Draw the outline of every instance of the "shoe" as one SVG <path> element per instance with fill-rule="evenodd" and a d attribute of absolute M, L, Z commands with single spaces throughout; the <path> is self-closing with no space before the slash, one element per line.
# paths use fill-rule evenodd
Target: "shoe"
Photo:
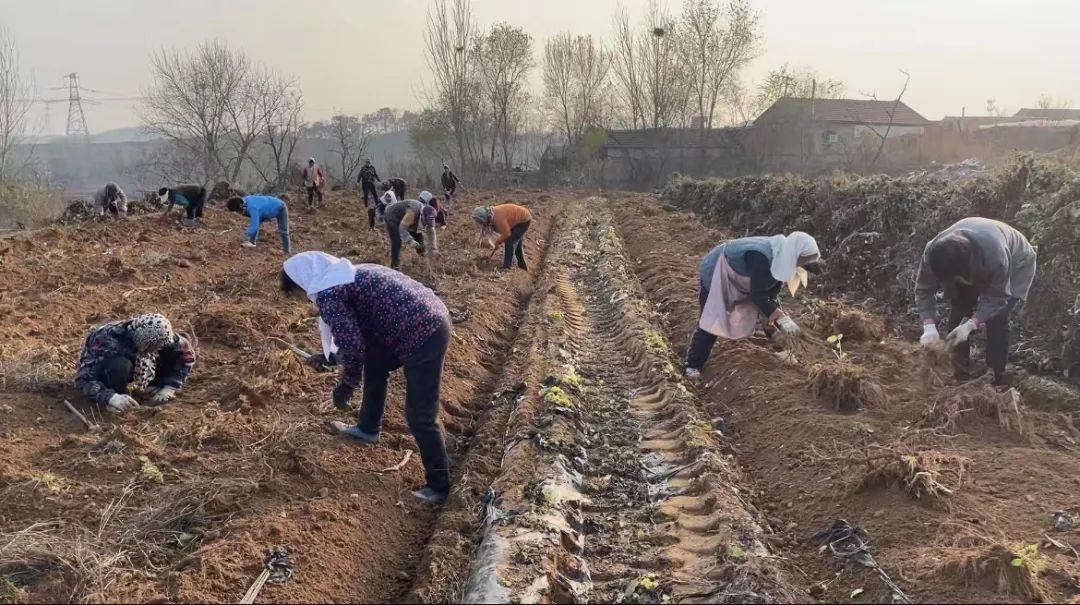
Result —
<path fill-rule="evenodd" d="M 424 487 L 412 492 L 413 496 L 423 503 L 435 505 L 440 505 L 444 503 L 448 497 L 448 493 L 439 492 L 430 487 Z"/>
<path fill-rule="evenodd" d="M 701 371 L 698 369 L 690 368 L 686 368 L 685 373 L 686 378 L 690 380 L 699 380 L 701 377 Z"/>
<path fill-rule="evenodd" d="M 377 433 L 369 433 L 362 430 L 356 425 L 349 424 L 338 421 L 334 421 L 330 424 L 341 434 L 368 444 L 374 444 L 378 442 L 380 435 Z"/>

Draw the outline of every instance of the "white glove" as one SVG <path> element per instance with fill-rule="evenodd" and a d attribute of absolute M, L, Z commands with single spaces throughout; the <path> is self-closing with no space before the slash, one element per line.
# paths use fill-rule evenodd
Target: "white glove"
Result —
<path fill-rule="evenodd" d="M 177 390 L 173 387 L 169 386 L 165 386 L 158 389 L 152 398 L 153 402 L 164 402 L 169 401 L 175 398 Z"/>
<path fill-rule="evenodd" d="M 941 341 L 941 339 L 935 324 L 925 324 L 923 328 L 923 333 L 920 339 L 920 344 L 924 347 L 932 347 Z"/>
<path fill-rule="evenodd" d="M 797 324 L 787 315 L 783 315 L 776 322 L 779 329 L 786 335 L 796 335 L 802 331 Z"/>
<path fill-rule="evenodd" d="M 956 328 L 950 332 L 947 338 L 949 346 L 955 347 L 956 345 L 967 342 L 974 331 L 978 329 L 978 325 L 974 319 L 967 319 Z"/>
<path fill-rule="evenodd" d="M 111 396 L 106 407 L 110 411 L 116 413 L 122 413 L 132 408 L 139 407 L 138 401 L 126 394 L 117 393 Z"/>
<path fill-rule="evenodd" d="M 245 247 L 252 248 L 256 247 L 256 244 L 250 241 L 245 241 L 242 245 Z"/>

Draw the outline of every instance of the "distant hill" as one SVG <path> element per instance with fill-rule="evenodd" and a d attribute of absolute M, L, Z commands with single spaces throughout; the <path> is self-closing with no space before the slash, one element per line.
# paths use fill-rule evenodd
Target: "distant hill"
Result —
<path fill-rule="evenodd" d="M 105 131 L 91 135 L 91 142 L 98 143 L 145 142 L 161 138 L 153 135 L 149 135 L 143 131 L 141 127 L 124 127 Z"/>

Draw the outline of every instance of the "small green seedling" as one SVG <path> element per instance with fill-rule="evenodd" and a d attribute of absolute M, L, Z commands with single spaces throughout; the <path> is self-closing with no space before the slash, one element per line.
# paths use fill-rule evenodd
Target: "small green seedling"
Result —
<path fill-rule="evenodd" d="M 147 456 L 143 455 L 138 458 L 141 464 L 140 474 L 142 479 L 158 483 L 164 483 L 164 476 L 160 469 L 154 464 L 150 460 Z"/>
<path fill-rule="evenodd" d="M 1010 565 L 1018 568 L 1025 567 L 1034 572 L 1038 569 L 1039 557 L 1039 544 L 1028 544 L 1014 550 Z"/>
<path fill-rule="evenodd" d="M 57 493 L 63 491 L 64 487 L 64 482 L 61 478 L 50 472 L 44 472 L 33 476 L 33 480 L 39 485 L 43 486 L 48 492 Z"/>
<path fill-rule="evenodd" d="M 552 386 L 541 389 L 540 394 L 546 402 L 550 403 L 558 407 L 569 408 L 573 408 L 573 402 L 563 389 L 558 386 Z"/>
<path fill-rule="evenodd" d="M 748 558 L 748 554 L 742 546 L 736 543 L 728 545 L 726 553 L 727 559 L 737 563 L 745 562 Z"/>
<path fill-rule="evenodd" d="M 843 361 L 847 356 L 842 347 L 843 334 L 836 334 L 828 337 L 827 342 L 833 346 L 833 352 L 839 361 Z"/>
<path fill-rule="evenodd" d="M 550 311 L 547 316 L 550 321 L 555 322 L 560 322 L 564 320 L 564 315 L 562 311 L 558 310 Z"/>

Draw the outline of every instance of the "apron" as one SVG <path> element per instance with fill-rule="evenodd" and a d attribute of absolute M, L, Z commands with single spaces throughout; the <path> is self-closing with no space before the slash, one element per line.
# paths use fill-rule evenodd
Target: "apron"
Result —
<path fill-rule="evenodd" d="M 746 338 L 753 334 L 757 326 L 761 314 L 750 298 L 750 277 L 740 275 L 731 268 L 727 261 L 725 253 L 721 252 L 713 274 L 707 299 L 699 321 L 699 328 L 711 334 L 734 340 Z"/>

